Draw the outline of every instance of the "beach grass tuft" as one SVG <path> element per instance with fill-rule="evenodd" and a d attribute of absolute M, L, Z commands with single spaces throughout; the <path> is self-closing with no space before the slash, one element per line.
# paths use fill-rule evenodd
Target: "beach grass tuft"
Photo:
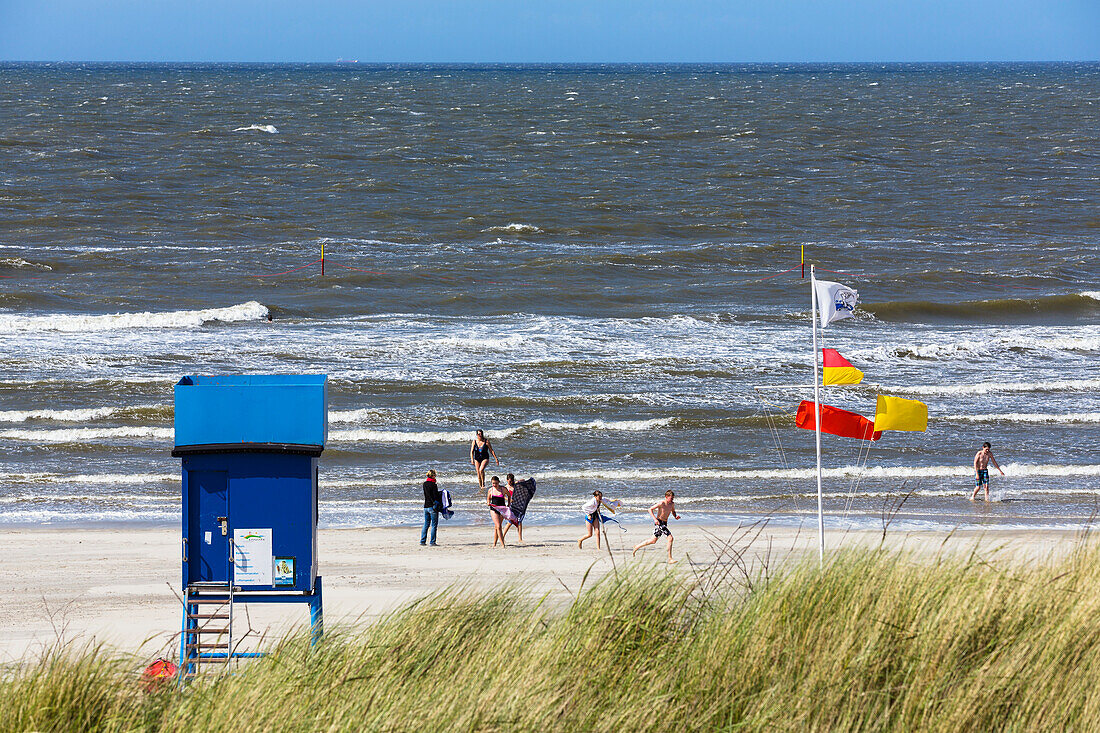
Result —
<path fill-rule="evenodd" d="M 242 665 L 231 675 L 206 675 L 182 689 L 172 683 L 157 693 L 143 692 L 137 672 L 142 663 L 97 649 L 62 649 L 16 668 L 0 682 L 0 726 L 5 730 L 219 730 L 246 724 L 249 730 L 663 731 L 668 730 L 1100 730 L 1100 549 L 1084 545 L 1063 561 L 1027 564 L 982 556 L 927 559 L 895 551 L 857 549 L 835 553 L 821 569 L 815 561 L 787 563 L 782 573 L 730 572 L 731 553 L 719 553 L 720 562 L 672 571 L 641 563 L 610 573 L 561 607 L 516 586 L 485 594 L 457 586 L 404 607 L 363 628 L 336 628 L 312 649 L 305 634 L 276 642 L 269 657 Z"/>

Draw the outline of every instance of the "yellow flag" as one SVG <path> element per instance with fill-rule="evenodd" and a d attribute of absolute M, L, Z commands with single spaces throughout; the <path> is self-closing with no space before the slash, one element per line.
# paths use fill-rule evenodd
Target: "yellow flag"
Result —
<path fill-rule="evenodd" d="M 927 427 L 928 415 L 927 405 L 921 401 L 905 399 L 892 396 L 878 395 L 874 425 L 874 431 L 892 430 L 905 431 L 925 431 Z"/>

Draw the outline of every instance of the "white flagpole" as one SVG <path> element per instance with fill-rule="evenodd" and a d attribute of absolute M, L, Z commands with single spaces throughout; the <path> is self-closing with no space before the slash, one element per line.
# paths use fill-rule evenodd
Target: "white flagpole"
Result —
<path fill-rule="evenodd" d="M 824 556 L 824 534 L 821 453 L 821 415 L 819 389 L 819 379 L 817 333 L 818 305 L 816 291 L 815 266 L 811 264 L 811 315 L 813 339 L 814 393 L 817 482 L 818 512 L 819 544 L 819 563 L 823 566 Z"/>

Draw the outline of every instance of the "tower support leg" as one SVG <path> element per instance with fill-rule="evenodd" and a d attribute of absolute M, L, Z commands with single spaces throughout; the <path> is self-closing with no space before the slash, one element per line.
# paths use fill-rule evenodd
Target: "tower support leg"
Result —
<path fill-rule="evenodd" d="M 315 646 L 319 641 L 323 633 L 323 614 L 322 591 L 322 577 L 318 576 L 316 579 L 314 593 L 309 603 L 310 613 L 310 624 L 311 646 Z"/>

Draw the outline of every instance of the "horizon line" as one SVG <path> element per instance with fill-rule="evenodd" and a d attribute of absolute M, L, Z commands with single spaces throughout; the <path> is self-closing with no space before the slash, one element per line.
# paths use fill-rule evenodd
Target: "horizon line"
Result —
<path fill-rule="evenodd" d="M 915 65 L 1048 64 L 1099 64 L 1100 59 L 996 59 L 974 60 L 809 60 L 675 61 L 502 61 L 417 61 L 413 60 L 389 61 L 348 59 L 338 58 L 326 60 L 196 60 L 108 59 L 84 60 L 62 59 L 0 59 L 0 64 L 146 64 L 171 65 L 175 64 L 238 65 L 297 65 L 424 66 L 668 66 L 805 65 Z"/>

